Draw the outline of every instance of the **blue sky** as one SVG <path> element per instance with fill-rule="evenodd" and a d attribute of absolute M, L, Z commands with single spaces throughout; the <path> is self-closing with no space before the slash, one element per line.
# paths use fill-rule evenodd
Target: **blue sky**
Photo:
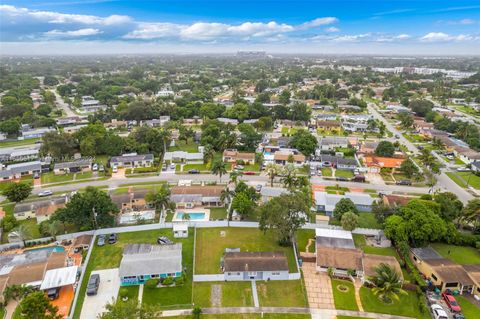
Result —
<path fill-rule="evenodd" d="M 272 52 L 301 53 L 439 54 L 480 54 L 480 1 L 406 0 L 256 0 L 153 0 L 147 1 L 103 0 L 0 0 L 0 53 L 7 54 L 61 54 L 65 54 L 98 53 L 226 52 L 233 52 L 240 49 L 260 49 Z"/>

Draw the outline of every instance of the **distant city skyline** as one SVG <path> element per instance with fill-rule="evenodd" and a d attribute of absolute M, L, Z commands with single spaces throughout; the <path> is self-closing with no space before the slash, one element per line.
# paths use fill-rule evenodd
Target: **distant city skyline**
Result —
<path fill-rule="evenodd" d="M 257 1 L 183 0 L 153 1 L 97 0 L 58 0 L 14 1 L 2 0 L 0 6 L 0 54 L 6 55 L 78 54 L 231 53 L 240 50 L 262 50 L 271 53 L 317 54 L 478 55 L 480 51 L 480 2 L 432 0 L 417 1 L 341 0 Z"/>

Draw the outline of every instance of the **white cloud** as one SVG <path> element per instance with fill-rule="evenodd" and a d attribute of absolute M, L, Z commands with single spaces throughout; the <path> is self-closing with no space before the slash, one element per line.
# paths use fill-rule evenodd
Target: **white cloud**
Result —
<path fill-rule="evenodd" d="M 55 29 L 44 33 L 46 37 L 80 37 L 96 35 L 101 33 L 103 32 L 98 29 L 90 28 L 86 28 L 77 30 L 69 31 L 63 31 Z"/>
<path fill-rule="evenodd" d="M 480 21 L 469 18 L 464 18 L 466 19 L 454 20 L 440 20 L 436 22 L 439 25 L 460 25 L 464 26 L 473 25 L 479 23 L 479 22 Z"/>
<path fill-rule="evenodd" d="M 340 32 L 340 29 L 335 27 L 330 27 L 323 29 L 327 32 L 332 33 L 336 32 Z"/>
<path fill-rule="evenodd" d="M 411 38 L 411 36 L 407 34 L 401 34 L 397 35 L 382 35 L 375 39 L 376 42 L 390 42 L 406 40 L 410 38 Z"/>
<path fill-rule="evenodd" d="M 363 33 L 365 34 L 349 35 L 344 35 L 335 37 L 331 39 L 332 41 L 339 42 L 355 42 L 359 40 L 369 38 L 371 37 L 371 33 Z"/>
<path fill-rule="evenodd" d="M 461 34 L 457 35 L 451 35 L 441 32 L 430 32 L 420 38 L 421 41 L 426 42 L 440 42 L 461 41 L 466 41 L 477 40 L 477 37 L 474 37 L 470 35 Z"/>
<path fill-rule="evenodd" d="M 320 26 L 327 25 L 338 22 L 338 19 L 334 17 L 324 17 L 322 18 L 317 18 L 313 20 L 306 22 L 298 26 L 298 29 L 305 29 L 312 28 Z"/>

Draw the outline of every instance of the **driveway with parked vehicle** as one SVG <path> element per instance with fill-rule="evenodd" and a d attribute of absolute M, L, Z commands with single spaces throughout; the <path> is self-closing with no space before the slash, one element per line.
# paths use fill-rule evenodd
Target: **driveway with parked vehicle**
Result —
<path fill-rule="evenodd" d="M 119 291 L 120 283 L 118 268 L 114 269 L 109 269 L 94 271 L 92 271 L 91 275 L 96 274 L 100 275 L 100 281 L 98 289 L 97 294 L 92 296 L 85 296 L 81 314 L 80 319 L 88 319 L 97 318 L 99 314 L 105 312 L 105 306 L 114 299 L 116 299 Z"/>

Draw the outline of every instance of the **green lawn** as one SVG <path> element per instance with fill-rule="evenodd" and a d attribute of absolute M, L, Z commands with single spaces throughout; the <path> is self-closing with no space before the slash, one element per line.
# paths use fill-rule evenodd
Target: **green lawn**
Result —
<path fill-rule="evenodd" d="M 187 145 L 184 140 L 180 141 L 176 141 L 176 145 L 172 147 L 169 147 L 168 151 L 172 152 L 175 151 L 184 151 L 190 153 L 194 153 L 198 152 L 198 146 L 200 146 L 192 141 L 190 141 Z"/>
<path fill-rule="evenodd" d="M 332 176 L 332 169 L 328 167 L 325 167 L 321 169 L 322 175 L 322 176 L 326 176 L 328 177 Z"/>
<path fill-rule="evenodd" d="M 227 209 L 224 207 L 219 207 L 215 208 L 210 208 L 210 220 L 227 219 Z"/>
<path fill-rule="evenodd" d="M 207 168 L 207 164 L 185 164 L 183 167 L 183 172 L 187 173 L 190 170 L 195 169 L 201 171 L 199 172 L 211 171 Z M 178 171 L 180 170 L 180 165 L 177 165 Z"/>
<path fill-rule="evenodd" d="M 355 291 L 352 282 L 344 280 L 332 279 L 332 288 L 334 297 L 335 309 L 349 310 L 358 311 L 358 307 L 355 298 Z M 347 288 L 347 291 L 343 291 L 338 288 Z"/>
<path fill-rule="evenodd" d="M 128 295 L 128 301 L 138 299 L 139 293 L 139 287 L 141 286 L 125 286 L 127 287 L 122 287 L 119 289 L 124 289 L 128 291 L 127 297 Z M 119 290 L 119 294 L 117 297 L 117 303 L 122 302 L 123 302 L 120 297 L 120 292 Z"/>
<path fill-rule="evenodd" d="M 379 300 L 378 297 L 373 294 L 371 288 L 361 287 L 360 290 L 360 296 L 364 310 L 364 311 L 369 312 L 382 313 L 403 316 L 411 317 L 420 319 L 425 318 L 430 318 L 429 314 L 421 314 L 418 305 L 419 301 L 415 292 L 410 292 L 406 295 L 401 295 L 398 301 L 394 300 L 391 304 L 386 304 Z"/>
<path fill-rule="evenodd" d="M 343 170 L 337 169 L 335 172 L 335 177 L 352 178 L 354 177 L 354 175 L 352 171 L 348 170 Z"/>
<path fill-rule="evenodd" d="M 194 284 L 193 293 L 195 306 L 210 308 L 215 306 L 212 302 L 212 286 L 219 286 L 221 290 L 220 300 L 217 300 L 221 303 L 216 305 L 218 307 L 254 307 L 251 285 L 251 282 L 199 282 Z"/>
<path fill-rule="evenodd" d="M 472 247 L 461 246 L 457 246 L 440 243 L 434 243 L 430 245 L 439 253 L 439 254 L 445 258 L 450 259 L 455 262 L 462 265 L 471 264 L 476 264 L 480 263 L 480 252 Z"/>
<path fill-rule="evenodd" d="M 475 174 L 467 172 L 447 172 L 446 175 L 451 179 L 458 185 L 463 188 L 467 188 L 467 181 L 469 186 L 471 186 L 476 189 L 480 189 L 480 177 L 475 175 Z"/>
<path fill-rule="evenodd" d="M 366 240 L 364 235 L 358 234 L 352 234 L 352 235 L 354 242 L 356 248 L 363 249 L 366 244 Z"/>
<path fill-rule="evenodd" d="M 74 174 L 62 174 L 56 175 L 52 172 L 47 172 L 49 173 L 45 173 L 41 174 L 41 180 L 42 184 L 56 183 L 67 182 L 73 180 L 73 178 Z"/>
<path fill-rule="evenodd" d="M 309 238 L 310 239 L 314 239 L 315 237 L 315 230 L 311 229 L 301 229 L 296 232 L 296 234 L 297 246 L 299 251 L 302 252 L 306 252 L 305 249 L 308 243 Z M 315 252 L 315 243 L 312 243 L 309 248 L 309 252 Z"/>
<path fill-rule="evenodd" d="M 466 297 L 460 296 L 455 296 L 456 299 L 460 306 L 461 306 L 462 312 L 465 316 L 468 319 L 477 317 L 480 311 L 480 309 L 465 298 Z"/>
<path fill-rule="evenodd" d="M 361 228 L 367 228 L 380 229 L 382 228 L 380 224 L 377 220 L 374 213 L 363 212 L 359 212 L 359 220 L 358 227 Z"/>
<path fill-rule="evenodd" d="M 85 270 L 85 274 L 80 288 L 79 297 L 75 310 L 73 318 L 79 319 L 85 295 L 86 285 L 92 271 L 97 270 L 115 268 L 119 267 L 122 255 L 124 245 L 134 243 L 138 243 L 155 244 L 158 236 L 164 235 L 175 241 L 183 243 L 183 264 L 187 269 L 187 280 L 185 285 L 181 287 L 165 288 L 154 289 L 152 292 L 144 290 L 143 301 L 148 304 L 153 304 L 161 306 L 168 305 L 182 304 L 191 306 L 192 284 L 193 240 L 193 231 L 190 231 L 189 237 L 185 239 L 173 239 L 172 233 L 170 229 L 163 229 L 161 230 L 156 230 L 136 232 L 120 233 L 118 236 L 118 242 L 113 245 L 106 245 L 102 247 L 94 245 L 90 260 Z M 165 294 L 166 290 L 170 293 Z"/>
<path fill-rule="evenodd" d="M 365 317 L 359 317 L 343 316 L 338 316 L 337 314 L 336 319 L 365 319 Z"/>
<path fill-rule="evenodd" d="M 88 179 L 93 178 L 93 172 L 89 171 L 91 172 L 85 172 L 77 173 L 75 179 L 76 177 L 76 180 L 84 179 Z M 98 176 L 101 176 L 101 174 L 100 172 Z"/>
<path fill-rule="evenodd" d="M 250 171 L 259 172 L 260 170 L 260 162 L 256 162 L 255 164 L 244 165 L 244 170 L 242 171 Z"/>
<path fill-rule="evenodd" d="M 292 247 L 282 247 L 277 244 L 274 234 L 271 232 L 264 233 L 256 228 L 201 228 L 197 230 L 196 247 L 195 274 L 214 274 L 221 273 L 220 264 L 220 260 L 223 255 L 226 248 L 240 248 L 242 252 L 250 251 L 253 252 L 266 252 L 270 251 L 279 252 L 284 252 L 288 259 L 290 272 L 296 272 L 297 268 Z M 220 235 L 224 231 L 224 238 Z"/>
<path fill-rule="evenodd" d="M 35 144 L 35 142 L 42 140 L 39 138 L 35 138 L 33 139 L 20 140 L 10 141 L 1 141 L 0 144 L 0 148 L 12 147 L 17 146 L 21 146 Z"/>
<path fill-rule="evenodd" d="M 291 280 L 287 281 L 279 281 L 257 282 L 257 289 L 260 306 L 265 307 L 308 307 L 308 303 L 305 291 L 301 280 Z"/>
<path fill-rule="evenodd" d="M 30 230 L 32 239 L 42 238 L 40 237 L 42 237 L 40 233 L 39 226 L 38 226 L 36 218 L 32 218 L 30 219 L 22 220 L 18 221 L 19 224 L 26 225 Z"/>

